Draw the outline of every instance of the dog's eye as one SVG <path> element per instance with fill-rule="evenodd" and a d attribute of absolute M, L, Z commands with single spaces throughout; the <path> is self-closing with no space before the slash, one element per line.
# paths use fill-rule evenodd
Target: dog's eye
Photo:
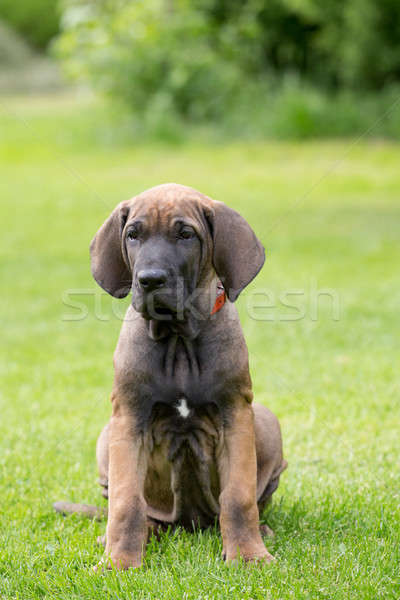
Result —
<path fill-rule="evenodd" d="M 179 238 L 187 240 L 190 239 L 194 238 L 196 234 L 195 233 L 193 229 L 188 227 L 184 227 L 186 228 L 181 229 L 179 233 Z"/>
<path fill-rule="evenodd" d="M 131 240 L 135 240 L 138 238 L 139 234 L 139 233 L 138 229 L 134 228 L 127 231 L 127 239 Z"/>

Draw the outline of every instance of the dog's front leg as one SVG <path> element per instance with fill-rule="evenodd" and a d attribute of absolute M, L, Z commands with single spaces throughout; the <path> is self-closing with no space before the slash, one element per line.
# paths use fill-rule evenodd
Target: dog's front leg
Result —
<path fill-rule="evenodd" d="M 219 501 L 220 505 L 220 524 L 223 541 L 223 552 L 227 562 L 231 562 L 240 556 L 246 561 L 264 560 L 268 562 L 273 559 L 265 547 L 259 531 L 259 515 L 256 498 L 257 470 L 255 440 L 252 406 L 244 399 L 238 399 L 232 409 L 232 415 L 224 429 L 223 443 L 219 456 L 219 470 L 221 490 Z"/>
<path fill-rule="evenodd" d="M 109 507 L 106 537 L 107 541 L 103 566 L 110 568 L 126 569 L 141 566 L 144 547 L 147 537 L 146 510 L 146 503 L 144 497 L 144 483 L 146 472 L 146 458 L 142 436 L 137 434 L 134 416 L 129 408 L 122 405 L 114 398 L 113 403 L 113 414 L 110 422 L 109 435 Z"/>

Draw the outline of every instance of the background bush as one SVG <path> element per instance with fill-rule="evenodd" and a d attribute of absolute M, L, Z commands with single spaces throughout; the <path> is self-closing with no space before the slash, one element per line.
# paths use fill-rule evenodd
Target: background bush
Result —
<path fill-rule="evenodd" d="M 0 5 L 0 19 L 4 21 L 18 32 L 33 46 L 42 50 L 46 48 L 49 42 L 59 32 L 59 21 L 60 15 L 57 0 L 1 0 Z"/>
<path fill-rule="evenodd" d="M 386 107 L 396 94 L 400 76 L 400 3 L 396 0 L 158 0 L 115 1 L 96 0 L 67 0 L 62 21 L 63 33 L 57 45 L 58 54 L 64 58 L 69 73 L 78 78 L 90 81 L 124 103 L 136 114 L 141 115 L 144 125 L 175 117 L 193 122 L 209 121 L 266 130 L 285 129 L 283 121 L 287 117 L 287 132 L 299 136 L 331 133 L 340 135 L 360 130 Z M 397 135 L 398 129 L 393 120 L 379 127 L 380 131 Z M 338 103 L 339 124 L 331 113 L 333 100 Z M 276 119 L 271 123 L 270 110 L 275 110 Z"/>

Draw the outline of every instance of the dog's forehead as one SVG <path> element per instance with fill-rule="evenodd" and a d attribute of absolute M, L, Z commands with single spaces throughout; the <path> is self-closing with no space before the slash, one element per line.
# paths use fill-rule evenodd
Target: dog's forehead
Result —
<path fill-rule="evenodd" d="M 198 218 L 202 209 L 211 205 L 212 200 L 200 192 L 192 188 L 177 184 L 163 184 L 147 190 L 135 197 L 131 201 L 131 207 L 130 216 L 140 216 L 158 220 L 160 218 L 169 220 L 177 217 Z"/>

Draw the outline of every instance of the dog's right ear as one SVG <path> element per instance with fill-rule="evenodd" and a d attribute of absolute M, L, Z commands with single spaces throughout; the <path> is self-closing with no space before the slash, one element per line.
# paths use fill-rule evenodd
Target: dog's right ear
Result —
<path fill-rule="evenodd" d="M 122 233 L 129 213 L 130 205 L 130 201 L 124 201 L 119 204 L 100 228 L 93 239 L 90 245 L 91 265 L 91 271 L 94 278 L 99 285 L 106 291 L 114 297 L 121 298 L 126 297 L 132 287 L 132 277 L 130 269 L 125 261 L 122 246 Z"/>

